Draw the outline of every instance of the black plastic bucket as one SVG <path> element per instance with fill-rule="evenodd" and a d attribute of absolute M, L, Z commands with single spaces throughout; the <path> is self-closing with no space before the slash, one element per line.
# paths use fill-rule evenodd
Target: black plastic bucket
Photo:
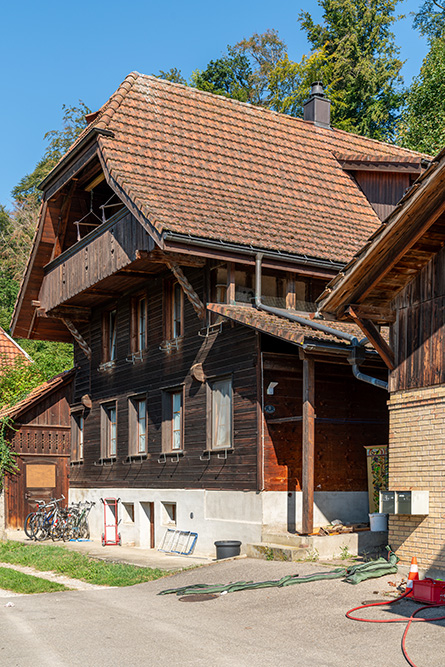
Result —
<path fill-rule="evenodd" d="M 241 541 L 233 540 L 227 540 L 223 541 L 217 541 L 214 543 L 216 548 L 216 557 L 218 560 L 232 557 L 240 555 Z"/>

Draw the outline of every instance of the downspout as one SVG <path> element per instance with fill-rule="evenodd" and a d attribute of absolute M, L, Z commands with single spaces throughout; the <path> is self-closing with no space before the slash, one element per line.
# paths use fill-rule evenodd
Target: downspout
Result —
<path fill-rule="evenodd" d="M 289 320 L 333 336 L 344 339 L 350 343 L 352 347 L 348 360 L 352 367 L 353 375 L 359 380 L 388 391 L 388 382 L 370 376 L 361 372 L 358 365 L 363 362 L 365 358 L 365 349 L 363 345 L 367 339 L 365 338 L 360 341 L 353 335 L 333 329 L 319 322 L 301 317 L 290 313 L 285 310 L 271 307 L 264 305 L 261 300 L 261 270 L 263 254 L 257 252 L 255 263 L 255 291 L 254 304 L 257 309 Z"/>

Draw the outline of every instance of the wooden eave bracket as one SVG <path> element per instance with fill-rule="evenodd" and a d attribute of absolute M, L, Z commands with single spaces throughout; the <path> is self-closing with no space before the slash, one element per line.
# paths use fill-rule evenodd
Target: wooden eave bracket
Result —
<path fill-rule="evenodd" d="M 373 322 L 368 319 L 361 317 L 359 310 L 356 310 L 354 306 L 349 306 L 346 311 L 346 312 L 360 328 L 369 341 L 377 351 L 387 367 L 392 371 L 395 367 L 395 360 L 393 351 L 383 338 Z"/>
<path fill-rule="evenodd" d="M 195 290 L 194 289 L 191 284 L 185 276 L 182 270 L 177 263 L 173 261 L 165 254 L 165 263 L 175 276 L 182 288 L 184 293 L 192 305 L 199 318 L 204 320 L 206 313 L 206 309 Z"/>
<path fill-rule="evenodd" d="M 396 322 L 396 314 L 394 310 L 379 306 L 360 305 L 356 304 L 351 304 L 346 308 L 352 308 L 356 317 L 372 321 L 372 322 L 388 324 Z"/>
<path fill-rule="evenodd" d="M 91 349 L 88 344 L 76 328 L 71 320 L 64 318 L 62 320 L 78 344 L 82 351 L 90 361 L 92 357 L 92 353 Z"/>

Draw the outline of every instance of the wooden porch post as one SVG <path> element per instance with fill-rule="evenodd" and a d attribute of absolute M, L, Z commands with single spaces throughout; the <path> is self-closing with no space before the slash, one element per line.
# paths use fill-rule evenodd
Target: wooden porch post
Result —
<path fill-rule="evenodd" d="M 302 440 L 302 490 L 303 494 L 302 511 L 302 534 L 309 534 L 313 532 L 313 513 L 314 491 L 314 456 L 315 434 L 315 384 L 314 359 L 305 355 L 303 359 L 303 417 Z"/>

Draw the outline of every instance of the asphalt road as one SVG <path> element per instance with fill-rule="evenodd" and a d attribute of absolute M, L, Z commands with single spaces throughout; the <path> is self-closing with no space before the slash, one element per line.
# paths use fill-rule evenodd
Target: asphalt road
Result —
<path fill-rule="evenodd" d="M 292 665 L 300 667 L 406 667 L 400 647 L 404 624 L 365 624 L 346 620 L 345 611 L 365 601 L 382 599 L 382 592 L 392 590 L 387 582 L 397 580 L 395 576 L 372 580 L 354 586 L 336 580 L 297 585 L 281 589 L 262 589 L 228 594 L 202 602 L 183 602 L 175 596 L 156 596 L 160 590 L 192 583 L 227 583 L 231 581 L 276 579 L 286 574 L 308 574 L 326 569 L 315 563 L 281 563 L 247 559 L 242 559 L 187 571 L 156 581 L 128 588 L 69 592 L 10 598 L 15 607 L 6 607 L 7 600 L 2 599 L 0 609 L 0 666 L 23 667 L 87 666 L 102 667 L 149 665 L 240 667 L 270 667 Z M 445 663 L 444 621 L 437 623 L 419 623 L 411 628 L 406 646 L 417 667 L 442 667 Z M 406 601 L 393 605 L 392 610 L 367 612 L 370 618 L 391 618 L 395 615 L 409 616 L 416 607 L 415 603 Z"/>

